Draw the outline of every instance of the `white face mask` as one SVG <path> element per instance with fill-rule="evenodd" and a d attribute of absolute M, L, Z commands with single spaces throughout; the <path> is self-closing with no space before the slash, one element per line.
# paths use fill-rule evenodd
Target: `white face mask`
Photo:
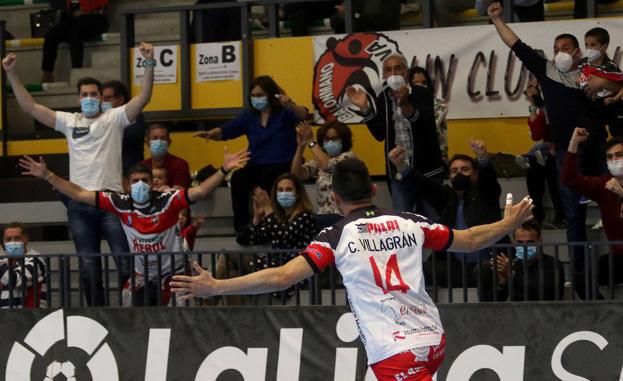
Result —
<path fill-rule="evenodd" d="M 591 49 L 586 49 L 585 54 L 589 62 L 593 62 L 597 60 L 602 57 L 603 53 L 601 50 Z"/>
<path fill-rule="evenodd" d="M 559 52 L 555 57 L 555 64 L 559 71 L 563 72 L 564 73 L 568 72 L 571 68 L 573 64 L 573 59 L 571 55 L 567 53 L 563 52 Z"/>
<path fill-rule="evenodd" d="M 607 164 L 608 168 L 612 175 L 619 178 L 623 177 L 623 160 L 611 160 L 607 162 Z"/>
<path fill-rule="evenodd" d="M 397 75 L 390 75 L 386 80 L 387 85 L 393 90 L 396 91 L 405 86 L 406 86 L 406 83 L 404 77 Z"/>

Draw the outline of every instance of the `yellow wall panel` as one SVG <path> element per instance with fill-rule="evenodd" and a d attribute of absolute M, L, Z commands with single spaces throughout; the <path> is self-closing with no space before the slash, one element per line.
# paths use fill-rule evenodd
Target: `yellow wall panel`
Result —
<path fill-rule="evenodd" d="M 448 121 L 449 156 L 459 153 L 463 153 L 472 154 L 468 141 L 470 137 L 484 139 L 487 146 L 487 150 L 491 153 L 503 152 L 515 154 L 520 154 L 528 151 L 534 143 L 530 138 L 529 133 L 529 128 L 527 124 L 527 117 L 523 118 L 489 119 L 454 120 Z"/>
<path fill-rule="evenodd" d="M 313 46 L 311 37 L 289 37 L 291 38 L 264 39 L 254 40 L 254 76 L 267 75 L 271 76 L 295 102 L 312 110 L 312 102 L 313 58 Z"/>
<path fill-rule="evenodd" d="M 196 60 L 194 60 L 196 49 L 196 44 L 191 45 L 191 108 L 195 109 L 216 108 L 229 108 L 242 107 L 243 103 L 243 99 L 242 79 L 238 80 L 231 80 L 215 81 L 196 83 L 195 78 L 197 69 Z"/>
<path fill-rule="evenodd" d="M 152 97 L 150 102 L 143 111 L 162 111 L 181 110 L 181 78 L 180 74 L 181 70 L 180 59 L 180 47 L 178 44 L 177 55 L 177 79 L 176 83 L 158 84 L 154 85 Z M 130 77 L 132 82 L 131 91 L 132 96 L 138 95 L 141 89 L 141 85 L 135 85 L 133 81 L 134 75 L 134 66 L 132 63 Z M 134 48 L 130 48 L 130 62 L 135 63 Z"/>

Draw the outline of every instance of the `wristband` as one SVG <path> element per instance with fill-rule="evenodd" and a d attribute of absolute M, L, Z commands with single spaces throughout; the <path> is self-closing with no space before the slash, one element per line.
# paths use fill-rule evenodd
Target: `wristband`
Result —
<path fill-rule="evenodd" d="M 314 147 L 317 143 L 314 141 L 312 141 L 307 144 L 310 149 Z"/>
<path fill-rule="evenodd" d="M 224 168 L 224 166 L 223 168 L 221 165 L 220 170 L 223 174 L 223 175 L 227 176 L 228 175 L 230 171 L 226 171 Z"/>
<path fill-rule="evenodd" d="M 54 176 L 54 173 L 53 172 L 48 170 L 47 174 L 43 178 L 44 181 L 48 181 L 53 174 Z"/>
<path fill-rule="evenodd" d="M 157 61 L 154 59 L 145 59 L 144 61 L 143 59 L 142 65 L 144 68 L 151 67 L 155 68 L 157 64 Z"/>

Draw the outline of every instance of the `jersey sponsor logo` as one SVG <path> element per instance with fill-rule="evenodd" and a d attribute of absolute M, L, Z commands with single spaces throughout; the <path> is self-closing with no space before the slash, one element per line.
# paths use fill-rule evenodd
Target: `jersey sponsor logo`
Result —
<path fill-rule="evenodd" d="M 364 234 L 367 233 L 382 233 L 396 231 L 400 231 L 400 227 L 397 220 L 391 220 L 389 221 L 385 221 L 377 223 L 366 223 L 356 224 L 357 230 L 358 228 L 358 233 Z"/>
<path fill-rule="evenodd" d="M 76 140 L 85 136 L 89 134 L 90 132 L 90 126 L 86 127 L 77 127 L 73 128 L 72 133 L 72 137 L 75 141 Z"/>
<path fill-rule="evenodd" d="M 397 342 L 399 340 L 403 340 L 407 337 L 405 336 L 400 334 L 400 331 L 394 331 L 392 335 L 395 342 Z"/>
<path fill-rule="evenodd" d="M 131 252 L 150 253 L 160 252 L 166 250 L 166 246 L 163 241 L 161 236 L 157 236 L 150 239 L 146 239 L 139 237 L 132 237 L 132 245 Z"/>

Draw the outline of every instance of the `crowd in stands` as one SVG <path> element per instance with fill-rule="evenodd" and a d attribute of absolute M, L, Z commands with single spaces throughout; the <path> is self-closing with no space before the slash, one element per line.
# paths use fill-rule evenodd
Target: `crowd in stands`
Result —
<path fill-rule="evenodd" d="M 249 105 L 240 115 L 220 127 L 194 134 L 208 141 L 226 141 L 246 135 L 248 150 L 224 154 L 222 168 L 193 188 L 187 161 L 168 152 L 173 142 L 166 123 L 146 124 L 142 111 L 151 99 L 155 61 L 151 44 L 141 43 L 138 48 L 144 59 L 145 73 L 140 94 L 131 98 L 126 87 L 118 80 L 102 84 L 94 78 L 84 78 L 77 83 L 81 112 L 54 111 L 35 102 L 16 74 L 17 57 L 11 53 L 1 61 L 20 107 L 44 125 L 65 134 L 69 148 L 70 170 L 69 182 L 49 171 L 44 160 L 25 157 L 19 162 L 25 173 L 45 180 L 62 194 L 75 247 L 80 259 L 80 280 L 89 306 L 105 305 L 101 259 L 89 254 L 100 253 L 100 240 L 106 239 L 112 252 L 152 253 L 137 258 L 133 269 L 127 257 L 114 257 L 124 288 L 125 305 L 156 304 L 158 299 L 169 303 L 168 281 L 174 273 L 186 271 L 187 264 L 153 253 L 193 251 L 196 234 L 206 216 L 191 216 L 190 203 L 206 197 L 227 179 L 230 184 L 236 241 L 244 246 L 269 245 L 274 249 L 294 249 L 305 247 L 319 230 L 329 227 L 342 218 L 331 196 L 332 172 L 338 162 L 354 157 L 352 132 L 348 126 L 333 119 L 318 127 L 315 137 L 308 119 L 310 111 L 296 103 L 270 76 L 260 76 L 251 81 Z M 501 242 L 521 245 L 513 249 L 467 253 L 434 253 L 437 263 L 424 262 L 426 282 L 446 287 L 479 286 L 480 300 L 539 300 L 539 270 L 543 270 L 545 299 L 560 299 L 565 277 L 562 264 L 541 250 L 541 224 L 547 223 L 542 200 L 546 181 L 556 211 L 550 225 L 565 227 L 568 242 L 586 242 L 586 199 L 598 203 L 607 240 L 623 242 L 623 137 L 621 93 L 623 73 L 607 55 L 609 36 L 604 28 L 593 28 L 586 33 L 584 59 L 579 41 L 572 34 L 561 34 L 554 39 L 554 61 L 549 61 L 523 42 L 503 20 L 500 3 L 477 1 L 476 6 L 486 10 L 500 36 L 533 75 L 527 90 L 530 114 L 527 124 L 536 143 L 530 151 L 517 157 L 517 164 L 528 169 L 528 190 L 535 202 L 535 221 L 526 223 Z M 484 141 L 474 138 L 469 141 L 472 152 L 448 157 L 447 102 L 434 97 L 432 80 L 424 68 L 410 67 L 404 55 L 396 53 L 385 58 L 383 65 L 384 90 L 373 100 L 358 87 L 349 87 L 345 94 L 358 110 L 373 138 L 384 143 L 385 175 L 395 210 L 418 213 L 457 230 L 499 221 L 501 188 Z M 16 222 L 3 228 L 3 248 L 10 258 L 0 260 L 0 306 L 38 306 L 45 299 L 45 265 L 29 247 L 25 227 Z M 222 256 L 216 269 L 216 277 L 225 277 L 225 267 L 240 273 L 280 265 L 296 254 L 289 253 L 224 264 Z M 570 251 L 577 278 L 576 291 L 584 298 L 584 272 L 588 267 L 582 246 Z M 543 1 L 515 1 L 515 11 L 521 19 L 542 18 Z M 306 3 L 283 6 L 284 15 L 304 24 L 317 15 L 305 11 Z M 623 282 L 623 246 L 613 246 L 616 283 Z M 66 22 L 78 29 L 83 17 L 99 19 L 98 8 L 84 13 L 75 9 Z M 598 261 L 598 282 L 607 285 L 609 266 L 607 255 Z M 318 210 L 314 210 L 302 182 L 315 181 Z M 58 37 L 50 45 L 44 72 L 50 72 Z M 72 66 L 80 66 L 81 44 L 72 45 Z M 23 286 L 29 290 L 24 302 L 21 294 L 8 297 Z M 148 147 L 151 156 L 144 160 L 143 147 Z M 293 28 L 307 34 L 307 25 Z M 70 2 L 75 7 L 82 7 L 82 1 Z M 313 160 L 303 159 L 307 149 Z M 329 14 L 333 8 L 315 10 Z M 516 292 L 508 295 L 509 283 Z"/>

